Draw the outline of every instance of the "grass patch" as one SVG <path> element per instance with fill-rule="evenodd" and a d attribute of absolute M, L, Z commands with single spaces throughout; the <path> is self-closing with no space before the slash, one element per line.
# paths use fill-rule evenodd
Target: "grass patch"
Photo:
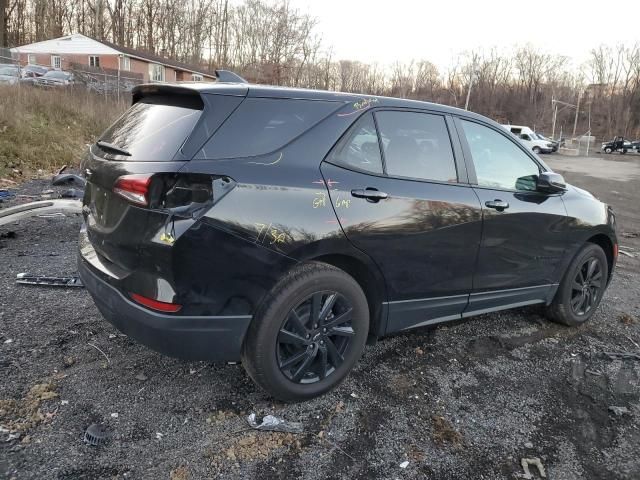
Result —
<path fill-rule="evenodd" d="M 46 90 L 25 86 L 0 86 L 0 177 L 18 178 L 31 175 L 40 170 L 49 173 L 57 170 L 63 165 L 78 165 L 88 143 L 93 143 L 96 139 L 128 106 L 128 101 L 124 100 L 118 101 L 113 97 L 106 98 L 80 89 Z"/>

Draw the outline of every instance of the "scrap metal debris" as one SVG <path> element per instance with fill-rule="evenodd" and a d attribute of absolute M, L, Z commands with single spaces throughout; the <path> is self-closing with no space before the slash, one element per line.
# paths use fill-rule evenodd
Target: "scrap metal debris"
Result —
<path fill-rule="evenodd" d="M 91 424 L 85 431 L 84 439 L 84 443 L 93 446 L 98 446 L 106 441 L 109 437 L 109 433 L 104 425 L 96 424 Z"/>
<path fill-rule="evenodd" d="M 255 413 L 251 413 L 247 418 L 247 422 L 252 428 L 258 430 L 279 432 L 296 433 L 303 433 L 304 429 L 302 423 L 298 422 L 290 422 L 271 415 L 264 416 L 260 423 L 257 422 Z"/>
<path fill-rule="evenodd" d="M 615 406 L 609 406 L 608 409 L 610 411 L 615 415 L 618 416 L 622 416 L 622 415 L 630 413 L 629 409 L 627 407 Z"/>
<path fill-rule="evenodd" d="M 640 354 L 633 353 L 629 352 L 603 352 L 605 356 L 613 360 L 614 359 L 625 359 L 640 360 Z"/>
<path fill-rule="evenodd" d="M 84 286 L 81 280 L 78 276 L 65 277 L 43 276 L 30 275 L 26 273 L 18 273 L 16 279 L 16 283 L 20 284 L 52 286 L 67 287 L 84 287 Z"/>
<path fill-rule="evenodd" d="M 546 473 L 544 467 L 541 462 L 539 458 L 522 458 L 521 463 L 524 473 L 516 475 L 521 478 L 528 479 L 533 479 L 534 475 L 530 472 L 529 467 L 531 465 L 535 466 L 538 470 L 539 473 L 542 478 L 546 478 Z"/>

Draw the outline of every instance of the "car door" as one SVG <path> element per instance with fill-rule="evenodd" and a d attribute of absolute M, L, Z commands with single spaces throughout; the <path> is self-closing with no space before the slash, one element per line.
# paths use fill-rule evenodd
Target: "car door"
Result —
<path fill-rule="evenodd" d="M 472 286 L 473 271 L 481 235 L 481 209 L 476 195 L 466 181 L 466 173 L 459 144 L 452 147 L 447 119 L 443 115 L 412 111 L 379 110 L 362 116 L 336 145 L 322 164 L 321 171 L 339 222 L 349 240 L 373 259 L 383 272 L 387 287 L 388 332 L 448 319 L 459 318 L 467 303 Z"/>
<path fill-rule="evenodd" d="M 473 289 L 465 315 L 498 309 L 547 301 L 552 298 L 560 278 L 559 266 L 565 253 L 567 219 L 565 207 L 560 194 L 550 194 L 537 191 L 536 178 L 544 167 L 506 132 L 499 128 L 468 119 L 457 118 L 456 122 L 465 155 L 469 177 L 482 206 L 483 218 L 483 232 L 473 284 Z"/>

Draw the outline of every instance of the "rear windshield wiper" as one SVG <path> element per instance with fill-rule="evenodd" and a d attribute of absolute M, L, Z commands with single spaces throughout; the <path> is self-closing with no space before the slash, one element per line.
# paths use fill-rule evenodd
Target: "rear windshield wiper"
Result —
<path fill-rule="evenodd" d="M 113 144 L 106 142 L 102 141 L 98 141 L 97 140 L 96 145 L 102 149 L 105 150 L 111 151 L 121 155 L 127 156 L 131 156 L 131 153 Z"/>

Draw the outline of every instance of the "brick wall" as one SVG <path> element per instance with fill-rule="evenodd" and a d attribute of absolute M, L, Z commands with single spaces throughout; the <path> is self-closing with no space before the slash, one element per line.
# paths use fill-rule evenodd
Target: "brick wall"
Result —
<path fill-rule="evenodd" d="M 89 55 L 60 54 L 61 60 L 61 69 L 65 70 L 69 69 L 72 63 L 83 65 L 89 65 Z M 165 66 L 165 81 L 169 82 L 180 81 L 192 81 L 192 73 Z M 150 62 L 130 57 L 130 71 L 137 73 L 142 74 L 145 82 L 150 82 L 149 69 Z M 118 70 L 118 55 L 99 55 L 100 68 Z M 52 54 L 39 53 L 30 55 L 35 55 L 35 63 L 39 65 L 48 66 L 52 66 Z M 20 53 L 19 58 L 22 65 L 28 64 L 28 60 L 29 54 L 24 53 Z M 202 77 L 204 81 L 212 82 L 214 79 L 206 77 Z"/>

